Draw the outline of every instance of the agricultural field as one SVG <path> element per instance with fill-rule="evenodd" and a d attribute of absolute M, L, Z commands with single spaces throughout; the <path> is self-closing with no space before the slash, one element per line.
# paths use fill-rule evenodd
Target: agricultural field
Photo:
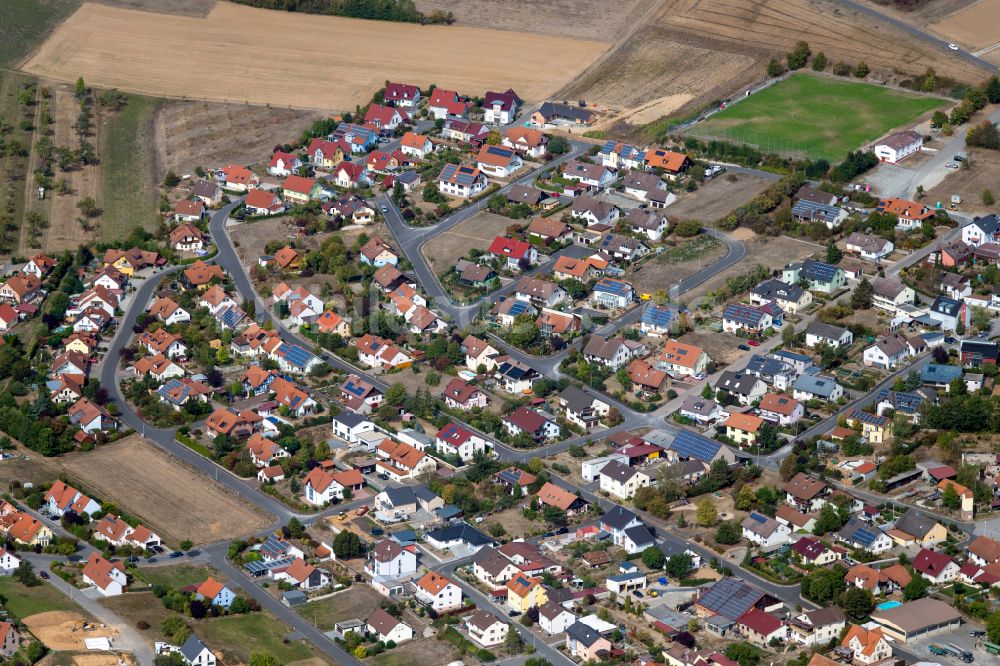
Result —
<path fill-rule="evenodd" d="M 696 136 L 718 138 L 751 144 L 766 152 L 776 152 L 839 161 L 849 152 L 876 140 L 892 129 L 903 126 L 944 105 L 944 100 L 863 83 L 805 74 L 796 74 L 734 104 L 706 121 L 693 127 L 689 133 Z"/>
<path fill-rule="evenodd" d="M 63 471 L 103 500 L 115 502 L 174 545 L 187 538 L 197 545 L 230 538 L 265 528 L 269 520 L 238 498 L 224 491 L 203 474 L 165 453 L 159 448 L 136 435 L 88 452 L 81 452 L 43 461 Z"/>
<path fill-rule="evenodd" d="M 671 223 L 681 220 L 697 220 L 710 223 L 726 216 L 739 206 L 747 202 L 771 185 L 772 181 L 762 177 L 748 174 L 724 173 L 702 184 L 693 193 L 682 193 L 674 204 L 670 205 L 666 211 Z"/>
<path fill-rule="evenodd" d="M 3 0 L 0 4 L 0 25 L 3 29 L 0 39 L 0 69 L 13 68 L 43 40 L 59 22 L 69 16 L 80 4 L 80 0 Z"/>
<path fill-rule="evenodd" d="M 899 29 L 828 0 L 664 0 L 656 10 L 642 17 L 636 30 L 559 93 L 562 98 L 594 100 L 614 105 L 614 131 L 655 139 L 663 135 L 669 123 L 660 121 L 644 127 L 658 111 L 678 120 L 706 107 L 710 102 L 729 98 L 748 86 L 766 80 L 766 64 L 773 57 L 782 58 L 801 39 L 809 43 L 813 52 L 823 51 L 830 63 L 867 61 L 874 77 L 892 84 L 933 67 L 938 75 L 968 82 L 979 82 L 989 73 L 958 56 L 913 39 Z"/>
<path fill-rule="evenodd" d="M 1000 0 L 979 0 L 930 25 L 930 29 L 944 37 L 970 50 L 977 50 L 986 48 L 1000 43 Z"/>
<path fill-rule="evenodd" d="M 193 173 L 196 167 L 223 166 L 228 163 L 251 165 L 267 158 L 276 144 L 297 141 L 303 131 L 314 121 L 321 117 L 321 113 L 275 106 L 265 106 L 168 100 L 160 106 L 154 120 L 154 134 L 157 151 L 154 182 L 160 183 L 168 170 L 180 175 Z M 264 168 L 257 172 L 264 175 Z"/>
<path fill-rule="evenodd" d="M 553 0 L 543 3 L 532 0 L 492 0 L 485 2 L 478 0 L 415 0 L 416 8 L 426 14 L 436 11 L 452 12 L 458 26 L 478 26 L 518 32 L 529 32 L 550 35 L 603 41 L 618 40 L 647 12 L 656 6 L 656 0 L 622 0 L 614 4 L 614 10 L 610 12 L 606 0 Z M 524 16 L 530 16 L 532 20 L 526 21 Z"/>
<path fill-rule="evenodd" d="M 0 254 L 16 252 L 21 228 L 25 217 L 25 206 L 30 166 L 30 153 L 34 135 L 35 110 L 33 105 L 37 96 L 32 78 L 13 72 L 0 71 Z"/>
<path fill-rule="evenodd" d="M 456 26 L 428 26 L 267 11 L 221 2 L 204 18 L 160 14 L 87 4 L 62 24 L 25 65 L 26 71 L 55 80 L 74 82 L 79 75 L 93 85 L 165 97 L 257 103 L 321 110 L 350 109 L 366 100 L 388 77 L 427 86 L 431 83 L 479 94 L 487 89 L 514 87 L 525 100 L 541 100 L 570 80 L 607 48 L 606 42 L 544 36 Z M 419 44 L 420 58 L 399 58 L 396 49 L 330 49 L 302 58 L 302 44 L 332 44 Z M 197 53 L 200 62 L 213 63 L 192 75 L 191 53 Z M 295 40 L 272 40 L 275 34 L 297 35 Z M 259 46 L 269 44 L 265 58 Z M 247 58 L 258 52 L 263 57 Z"/>

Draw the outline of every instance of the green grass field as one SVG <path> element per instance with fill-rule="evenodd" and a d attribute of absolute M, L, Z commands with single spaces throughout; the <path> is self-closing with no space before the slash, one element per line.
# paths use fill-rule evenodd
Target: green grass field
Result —
<path fill-rule="evenodd" d="M 316 654 L 311 645 L 305 641 L 283 642 L 287 629 L 282 623 L 269 614 L 255 613 L 247 615 L 231 616 L 207 620 L 197 623 L 195 630 L 206 643 L 226 653 L 231 662 L 233 656 L 247 663 L 252 652 L 267 652 L 275 656 L 280 664 L 312 657 Z"/>
<path fill-rule="evenodd" d="M 9 611 L 14 617 L 21 619 L 40 613 L 50 611 L 75 611 L 85 616 L 90 616 L 84 610 L 48 583 L 28 588 L 9 577 L 0 577 L 0 596 L 3 600 L 3 607 Z"/>
<path fill-rule="evenodd" d="M 756 145 L 760 151 L 802 155 L 838 162 L 849 152 L 877 139 L 893 128 L 902 126 L 947 103 L 941 99 L 908 93 L 880 86 L 797 73 L 733 105 L 692 129 L 689 134 L 700 137 L 726 139 Z"/>
<path fill-rule="evenodd" d="M 101 164 L 102 213 L 100 221 L 100 233 L 102 240 L 109 241 L 126 237 L 136 225 L 152 230 L 159 221 L 157 183 L 153 182 L 154 149 L 153 118 L 163 100 L 136 95 L 128 95 L 128 103 L 124 109 L 110 118 L 104 130 L 102 145 L 97 149 Z"/>
<path fill-rule="evenodd" d="M 80 5 L 80 0 L 1 0 L 0 5 L 0 26 L 4 27 L 0 33 L 0 68 L 10 68 L 17 64 L 39 44 L 55 25 L 70 15 Z"/>
<path fill-rule="evenodd" d="M 220 574 L 211 567 L 203 565 L 180 564 L 168 566 L 152 566 L 141 569 L 139 576 L 151 585 L 161 584 L 174 589 L 179 589 L 188 585 L 199 584 L 204 581 L 207 577 L 212 576 L 218 580 L 222 580 Z"/>

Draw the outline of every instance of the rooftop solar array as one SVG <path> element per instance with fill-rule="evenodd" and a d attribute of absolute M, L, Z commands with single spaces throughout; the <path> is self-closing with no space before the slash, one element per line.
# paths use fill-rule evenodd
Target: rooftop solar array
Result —
<path fill-rule="evenodd" d="M 489 154 L 506 158 L 513 156 L 513 151 L 507 148 L 499 146 L 488 146 L 486 152 Z"/>
<path fill-rule="evenodd" d="M 642 316 L 642 322 L 662 326 L 669 325 L 673 317 L 672 311 L 667 306 L 661 306 L 655 305 L 646 308 Z"/>
<path fill-rule="evenodd" d="M 597 283 L 594 288 L 595 291 L 601 291 L 626 297 L 631 290 L 631 287 L 628 283 L 607 278 L 604 278 Z"/>
<path fill-rule="evenodd" d="M 679 456 L 687 458 L 694 458 L 710 464 L 723 444 L 697 434 L 685 430 L 678 433 L 669 448 L 677 453 Z"/>
<path fill-rule="evenodd" d="M 729 304 L 725 309 L 723 316 L 725 320 L 735 321 L 738 323 L 751 326 L 756 326 L 761 320 L 764 314 L 761 310 L 737 304 Z"/>
<path fill-rule="evenodd" d="M 804 278 L 827 282 L 831 281 L 840 269 L 836 266 L 816 261 L 808 260 L 803 263 L 801 274 Z"/>
<path fill-rule="evenodd" d="M 283 343 L 278 350 L 278 355 L 286 359 L 287 362 L 299 368 L 305 368 L 315 357 L 311 352 L 297 345 Z"/>
<path fill-rule="evenodd" d="M 698 601 L 699 605 L 733 621 L 737 620 L 742 616 L 760 600 L 764 593 L 735 577 L 725 577 L 710 587 Z"/>
<path fill-rule="evenodd" d="M 523 314 L 530 313 L 532 309 L 529 303 L 520 300 L 516 300 L 510 307 L 508 314 L 515 317 Z"/>
<path fill-rule="evenodd" d="M 856 410 L 851 413 L 850 418 L 860 421 L 860 422 L 872 425 L 883 425 L 888 423 L 888 418 L 857 410 Z"/>
<path fill-rule="evenodd" d="M 285 567 L 290 565 L 296 558 L 288 557 L 268 562 L 258 561 L 251 561 L 244 564 L 247 571 L 253 575 L 259 575 L 274 569 Z"/>

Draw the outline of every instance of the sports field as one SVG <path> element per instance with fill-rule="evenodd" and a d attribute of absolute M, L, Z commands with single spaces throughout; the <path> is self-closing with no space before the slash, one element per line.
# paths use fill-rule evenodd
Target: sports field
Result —
<path fill-rule="evenodd" d="M 832 161 L 840 160 L 845 154 L 879 138 L 892 129 L 907 125 L 927 113 L 945 105 L 944 100 L 869 84 L 798 73 L 731 106 L 703 123 L 696 125 L 689 133 L 698 137 L 732 140 L 757 146 L 761 151 L 800 155 Z"/>

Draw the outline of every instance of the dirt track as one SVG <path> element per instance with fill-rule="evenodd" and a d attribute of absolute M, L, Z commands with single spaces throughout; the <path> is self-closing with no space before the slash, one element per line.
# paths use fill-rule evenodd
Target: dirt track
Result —
<path fill-rule="evenodd" d="M 428 26 L 267 11 L 222 2 L 205 18 L 157 14 L 86 4 L 60 26 L 24 67 L 28 72 L 62 81 L 74 81 L 81 75 L 90 84 L 167 97 L 222 100 L 321 110 L 350 109 L 366 100 L 388 78 L 423 86 L 433 83 L 477 95 L 488 89 L 514 87 L 525 100 L 539 101 L 574 77 L 608 46 L 602 42 L 454 26 Z"/>

